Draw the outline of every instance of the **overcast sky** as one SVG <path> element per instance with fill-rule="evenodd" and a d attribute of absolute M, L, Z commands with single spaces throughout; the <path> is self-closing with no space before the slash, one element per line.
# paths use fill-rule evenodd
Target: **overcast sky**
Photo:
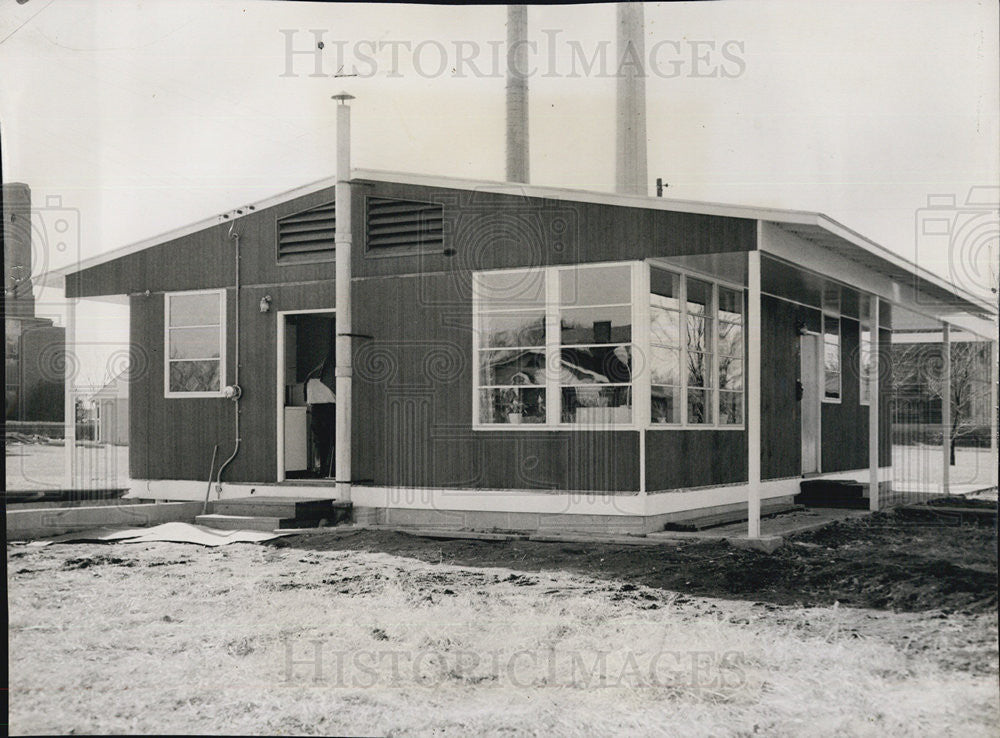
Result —
<path fill-rule="evenodd" d="M 30 0 L 4 3 L 0 12 L 0 118 L 4 180 L 28 182 L 37 206 L 60 204 L 79 215 L 79 238 L 65 254 L 36 248 L 36 261 L 62 267 L 75 251 L 89 257 L 334 173 L 333 94 L 344 88 L 358 97 L 353 106 L 354 166 L 496 180 L 504 177 L 503 63 L 494 60 L 505 39 L 505 7 L 233 2 Z M 667 180 L 671 197 L 820 211 L 931 269 L 947 269 L 946 253 L 920 253 L 913 222 L 930 195 L 954 195 L 961 205 L 972 187 L 998 184 L 998 15 L 996 2 L 740 2 L 647 4 L 646 23 L 649 177 Z M 614 180 L 614 9 L 612 5 L 529 7 L 530 85 L 531 176 L 536 184 L 610 191 Z M 286 50 L 309 51 L 322 39 L 321 58 Z"/>

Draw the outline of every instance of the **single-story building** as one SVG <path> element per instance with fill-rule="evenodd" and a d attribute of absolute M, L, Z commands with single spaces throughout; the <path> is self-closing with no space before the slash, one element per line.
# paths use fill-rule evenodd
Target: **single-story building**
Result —
<path fill-rule="evenodd" d="M 345 179 L 328 179 L 90 260 L 64 273 L 67 300 L 121 296 L 130 306 L 130 338 L 136 356 L 128 382 L 130 474 L 133 495 L 170 500 L 203 499 L 212 462 L 214 499 L 256 495 L 350 496 L 356 519 L 396 524 L 512 529 L 558 527 L 647 532 L 686 516 L 792 499 L 804 479 L 831 477 L 866 482 L 872 509 L 884 505 L 891 480 L 889 344 L 893 327 L 968 325 L 988 337 L 995 311 L 988 302 L 915 265 L 822 214 L 356 169 Z M 340 334 L 350 339 L 350 435 L 334 442 L 348 445 L 350 479 L 332 480 L 316 468 L 305 386 Z M 349 331 L 338 327 L 336 293 L 336 188 L 349 188 Z"/>

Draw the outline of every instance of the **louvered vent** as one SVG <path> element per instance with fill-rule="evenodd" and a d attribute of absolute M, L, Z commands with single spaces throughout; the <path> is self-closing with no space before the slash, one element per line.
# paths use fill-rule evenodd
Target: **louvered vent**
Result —
<path fill-rule="evenodd" d="M 439 204 L 385 198 L 367 197 L 367 249 L 403 248 L 441 248 L 443 244 L 443 206 Z"/>
<path fill-rule="evenodd" d="M 335 250 L 335 203 L 328 203 L 310 210 L 290 215 L 277 220 L 278 258 L 304 257 L 325 254 L 332 255 Z"/>

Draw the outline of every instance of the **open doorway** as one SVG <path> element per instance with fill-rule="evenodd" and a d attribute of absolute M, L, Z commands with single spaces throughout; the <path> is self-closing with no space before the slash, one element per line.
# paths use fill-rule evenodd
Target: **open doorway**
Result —
<path fill-rule="evenodd" d="M 333 309 L 324 311 L 282 312 L 278 314 L 278 480 L 332 481 L 334 477 L 335 419 L 335 317 Z"/>

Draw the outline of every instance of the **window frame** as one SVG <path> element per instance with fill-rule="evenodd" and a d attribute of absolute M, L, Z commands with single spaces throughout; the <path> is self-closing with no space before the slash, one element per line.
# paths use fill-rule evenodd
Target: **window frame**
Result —
<path fill-rule="evenodd" d="M 562 421 L 562 386 L 559 373 L 552 370 L 552 366 L 561 366 L 562 349 L 561 322 L 562 306 L 560 296 L 559 276 L 564 271 L 597 268 L 628 267 L 630 285 L 629 296 L 630 304 L 631 340 L 627 345 L 631 348 L 634 366 L 636 354 L 642 351 L 642 345 L 637 337 L 637 306 L 636 295 L 637 283 L 642 282 L 643 261 L 616 261 L 578 264 L 524 267 L 473 271 L 471 277 L 473 325 L 472 398 L 472 430 L 493 431 L 551 431 L 638 430 L 642 428 L 638 419 L 638 405 L 643 386 L 637 373 L 632 373 L 630 383 L 612 383 L 611 387 L 629 386 L 631 398 L 631 422 L 586 423 Z M 531 272 L 541 273 L 544 291 L 543 310 L 545 325 L 544 343 L 546 368 L 544 384 L 523 386 L 543 389 L 546 413 L 542 423 L 485 423 L 481 421 L 481 409 L 480 356 L 484 348 L 481 342 L 483 310 L 481 306 L 480 274 L 514 274 Z M 514 304 L 503 308 L 486 309 L 485 314 L 506 311 L 531 310 Z"/>
<path fill-rule="evenodd" d="M 839 314 L 834 314 L 831 308 L 821 309 L 821 329 L 820 333 L 822 346 L 823 380 L 821 388 L 821 403 L 830 404 L 842 404 L 844 390 L 843 375 L 844 364 L 843 359 L 843 316 Z M 827 328 L 827 318 L 837 319 L 837 346 L 838 368 L 836 372 L 830 372 L 826 366 Z M 827 397 L 826 384 L 827 374 L 837 374 L 837 397 Z"/>
<path fill-rule="evenodd" d="M 224 397 L 224 391 L 226 386 L 227 368 L 226 356 L 227 352 L 227 290 L 223 288 L 168 292 L 164 292 L 164 331 L 163 336 L 164 358 L 164 399 L 175 399 L 219 398 Z M 179 297 L 210 294 L 217 296 L 219 301 L 219 368 L 220 388 L 215 391 L 171 391 L 170 386 L 170 366 L 172 362 L 183 361 L 197 361 L 200 359 L 171 360 L 170 355 L 170 333 L 172 329 L 179 329 L 216 326 L 170 326 L 170 307 L 172 299 Z"/>
<path fill-rule="evenodd" d="M 680 423 L 653 423 L 650 417 L 645 425 L 645 429 L 661 431 L 747 431 L 747 398 L 746 375 L 747 352 L 746 348 L 747 332 L 746 286 L 724 279 L 672 264 L 646 262 L 647 283 L 645 293 L 645 302 L 651 302 L 651 281 L 648 276 L 654 268 L 680 275 L 678 296 L 680 324 L 678 352 L 680 364 Z M 687 340 L 687 328 L 688 282 L 689 278 L 708 283 L 711 287 L 710 314 L 707 318 L 712 324 L 711 368 L 712 386 L 700 389 L 711 393 L 712 417 L 713 423 L 688 423 Z M 736 424 L 720 424 L 719 404 L 721 392 L 734 390 L 722 390 L 719 385 L 719 323 L 718 308 L 720 287 L 736 292 L 740 296 L 741 322 L 741 354 L 739 358 L 743 367 L 743 387 L 739 392 L 743 403 L 742 420 Z M 651 373 L 647 366 L 642 373 L 645 396 L 651 406 Z M 650 352 L 649 319 L 641 328 L 646 332 L 644 346 Z"/>
<path fill-rule="evenodd" d="M 747 363 L 746 285 L 671 264 L 642 260 L 510 268 L 472 271 L 471 276 L 472 312 L 472 430 L 477 431 L 640 431 L 651 430 L 674 431 L 725 431 L 746 432 L 747 428 Z M 583 423 L 562 421 L 562 387 L 559 374 L 551 368 L 561 364 L 561 311 L 559 276 L 562 271 L 615 266 L 630 266 L 632 331 L 629 345 L 632 352 L 631 401 L 631 423 Z M 529 272 L 541 273 L 544 287 L 545 347 L 546 367 L 544 384 L 531 387 L 543 387 L 546 411 L 544 422 L 534 423 L 485 423 L 480 420 L 481 403 L 480 356 L 485 347 L 481 344 L 482 315 L 479 277 L 483 274 L 515 274 Z M 651 348 L 650 324 L 650 275 L 654 267 L 680 275 L 680 321 L 682 346 L 678 348 L 681 364 L 681 423 L 651 423 L 651 371 L 648 360 Z M 687 425 L 686 313 L 687 281 L 689 277 L 711 285 L 712 361 L 712 423 Z M 741 300 L 741 360 L 743 369 L 743 387 L 739 392 L 743 404 L 742 421 L 736 424 L 720 424 L 718 305 L 720 287 L 736 292 Z M 517 313 L 519 306 L 515 303 L 503 308 L 486 309 L 485 313 L 509 311 Z"/>

